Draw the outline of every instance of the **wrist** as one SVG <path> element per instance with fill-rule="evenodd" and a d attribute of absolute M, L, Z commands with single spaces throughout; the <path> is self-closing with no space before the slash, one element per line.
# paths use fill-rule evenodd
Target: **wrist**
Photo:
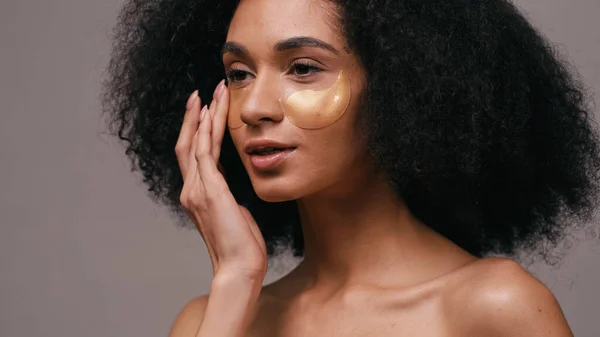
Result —
<path fill-rule="evenodd" d="M 255 318 L 257 309 L 258 301 L 262 287 L 262 278 L 258 277 L 247 277 L 230 273 L 219 273 L 214 277 L 208 299 L 206 310 L 197 336 L 245 336 L 248 327 Z M 227 315 L 223 315 L 226 311 Z"/>
<path fill-rule="evenodd" d="M 246 298 L 250 299 L 259 295 L 262 288 L 262 283 L 265 277 L 234 274 L 230 273 L 218 273 L 214 278 L 211 284 L 210 294 L 224 294 L 224 296 L 235 296 L 239 298 Z"/>
<path fill-rule="evenodd" d="M 222 268 L 214 277 L 212 283 L 213 284 L 220 287 L 221 286 L 227 287 L 234 286 L 253 286 L 260 285 L 262 288 L 262 284 L 266 275 L 266 272 L 260 272 L 256 271 L 248 272 L 242 272 L 238 270 L 233 270 Z"/>

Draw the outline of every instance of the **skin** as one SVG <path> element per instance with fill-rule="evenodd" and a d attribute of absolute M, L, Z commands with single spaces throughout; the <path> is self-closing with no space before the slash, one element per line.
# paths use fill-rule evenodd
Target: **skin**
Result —
<path fill-rule="evenodd" d="M 305 258 L 297 268 L 281 279 L 263 288 L 259 296 L 257 313 L 246 336 L 340 336 L 528 336 L 562 337 L 573 336 L 555 298 L 545 286 L 513 261 L 502 258 L 478 259 L 435 232 L 415 218 L 378 173 L 368 154 L 359 124 L 359 100 L 366 83 L 366 77 L 356 55 L 345 49 L 346 42 L 337 25 L 335 8 L 326 2 L 295 0 L 243 0 L 233 18 L 226 40 L 243 46 L 248 53 L 224 52 L 223 61 L 226 72 L 233 67 L 247 73 L 229 84 L 229 92 L 247 87 L 246 98 L 239 102 L 239 115 L 245 125 L 229 131 L 259 197 L 267 201 L 298 200 L 305 243 Z M 280 81 L 325 81 L 326 76 L 336 76 L 340 68 L 347 69 L 353 94 L 347 110 L 333 125 L 309 131 L 295 126 L 285 116 L 274 93 L 281 85 Z M 267 137 L 297 146 L 293 154 L 274 171 L 266 173 L 254 170 L 243 148 L 248 140 Z M 191 300 L 177 318 L 171 333 L 171 337 L 190 336 L 198 329 L 206 308 L 208 295 Z M 296 37 L 312 37 L 332 45 L 338 52 L 334 53 L 315 47 L 292 48 L 283 52 L 274 50 L 275 44 Z M 324 69 L 317 75 L 289 69 L 289 65 L 299 58 Z"/>

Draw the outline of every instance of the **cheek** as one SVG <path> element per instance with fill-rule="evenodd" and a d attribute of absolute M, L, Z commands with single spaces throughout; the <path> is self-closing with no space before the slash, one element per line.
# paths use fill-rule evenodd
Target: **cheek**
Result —
<path fill-rule="evenodd" d="M 229 129 L 229 133 L 232 141 L 236 150 L 240 156 L 243 150 L 243 146 L 244 146 L 243 142 L 243 138 L 241 137 L 240 132 L 236 132 L 239 131 L 234 129 L 230 128 Z"/>
<path fill-rule="evenodd" d="M 356 111 L 349 107 L 347 113 L 335 123 L 328 127 L 323 129 L 307 131 L 306 135 L 308 154 L 308 158 L 304 159 L 305 166 L 301 171 L 316 172 L 325 175 L 330 179 L 337 180 L 340 175 L 345 175 L 345 172 L 360 164 L 363 160 L 366 149 L 360 136 L 355 119 L 356 117 Z"/>

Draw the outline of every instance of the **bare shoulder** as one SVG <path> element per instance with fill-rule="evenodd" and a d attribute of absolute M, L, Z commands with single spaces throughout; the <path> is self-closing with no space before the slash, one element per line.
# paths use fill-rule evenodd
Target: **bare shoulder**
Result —
<path fill-rule="evenodd" d="M 460 275 L 460 281 L 455 283 L 452 290 L 448 293 L 446 302 L 455 316 L 454 318 L 469 335 L 496 336 L 501 337 L 522 336 L 569 337 L 573 336 L 560 307 L 554 295 L 546 286 L 517 263 L 509 259 L 495 257 L 481 259 L 464 268 Z"/>
<path fill-rule="evenodd" d="M 172 326 L 169 337 L 184 337 L 195 336 L 201 324 L 208 301 L 208 295 L 203 295 L 195 298 L 188 302 L 179 313 Z"/>

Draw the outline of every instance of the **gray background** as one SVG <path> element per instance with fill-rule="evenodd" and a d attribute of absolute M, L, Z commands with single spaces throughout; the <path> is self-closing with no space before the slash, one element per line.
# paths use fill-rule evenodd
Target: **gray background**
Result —
<path fill-rule="evenodd" d="M 212 272 L 204 244 L 196 232 L 178 229 L 165 210 L 149 201 L 138 176 L 131 174 L 121 147 L 101 134 L 102 123 L 99 116 L 99 80 L 109 56 L 108 30 L 114 25 L 121 0 L 3 0 L 0 4 L 0 274 L 0 337 L 77 336 L 166 336 L 175 316 L 188 299 L 208 291 Z M 519 0 L 520 4 L 536 25 L 567 52 L 587 83 L 596 92 L 600 92 L 600 0 Z M 576 336 L 597 337 L 600 333 L 598 306 L 600 302 L 600 246 L 597 241 L 586 240 L 572 249 L 560 269 L 554 270 L 543 264 L 535 264 L 529 269 L 555 292 Z M 275 273 L 268 276 L 266 283 L 278 277 Z"/>

